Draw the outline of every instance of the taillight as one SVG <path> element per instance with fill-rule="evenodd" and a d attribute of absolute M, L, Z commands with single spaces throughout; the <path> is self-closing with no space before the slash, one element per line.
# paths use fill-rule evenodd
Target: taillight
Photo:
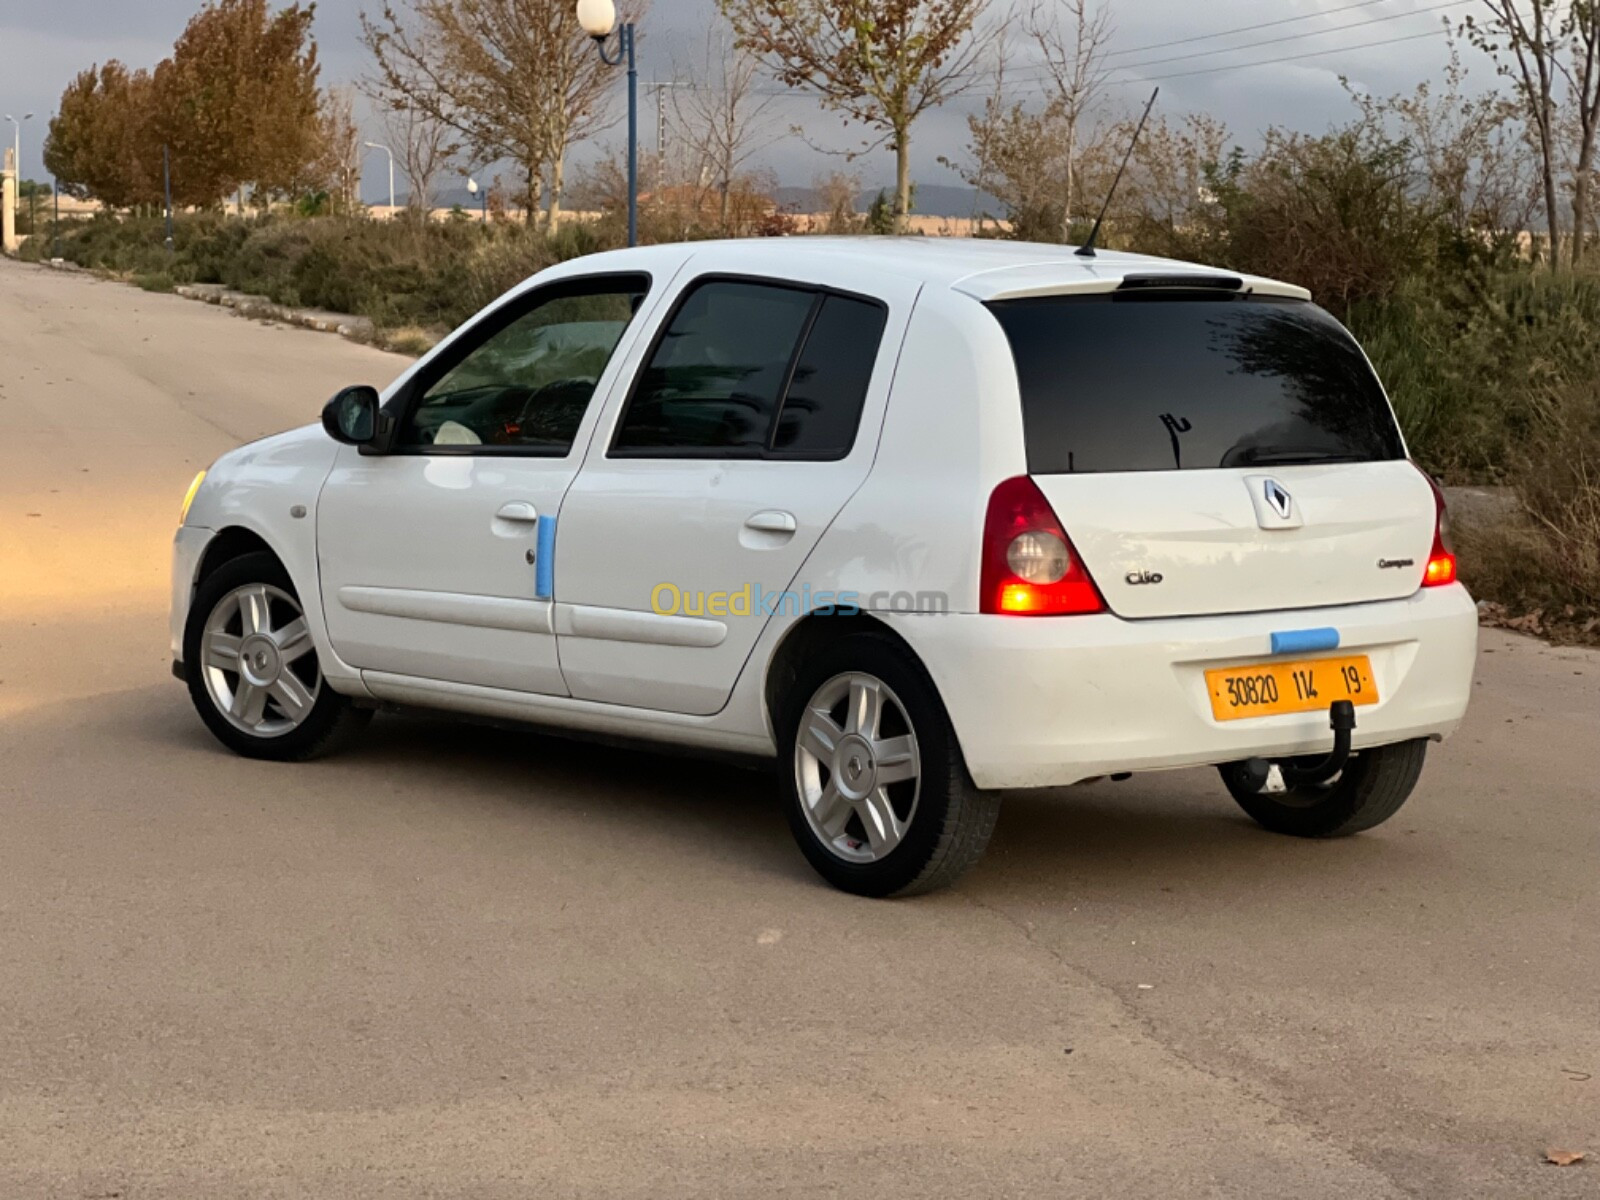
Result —
<path fill-rule="evenodd" d="M 980 612 L 1029 615 L 1083 614 L 1105 611 L 1104 600 L 1042 493 L 1030 477 L 1020 476 L 1003 481 L 992 493 L 987 510 L 982 549 Z"/>
<path fill-rule="evenodd" d="M 1425 569 L 1422 587 L 1447 585 L 1457 580 L 1457 558 L 1453 550 L 1446 501 L 1441 489 L 1432 477 L 1423 472 L 1433 492 L 1436 504 L 1436 520 L 1433 544 Z"/>

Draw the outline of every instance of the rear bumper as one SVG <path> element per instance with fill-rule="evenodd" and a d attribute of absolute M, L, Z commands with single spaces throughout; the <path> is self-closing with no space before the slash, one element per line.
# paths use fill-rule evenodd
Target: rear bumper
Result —
<path fill-rule="evenodd" d="M 1326 752 L 1332 740 L 1325 711 L 1220 723 L 1213 717 L 1203 679 L 1206 668 L 1270 660 L 1273 632 L 1333 626 L 1341 634 L 1338 651 L 1294 656 L 1312 658 L 1358 653 L 1370 655 L 1381 702 L 1358 709 L 1355 748 L 1452 734 L 1465 713 L 1471 689 L 1478 630 L 1476 606 L 1461 585 L 1422 590 L 1407 599 L 1321 609 L 1132 622 L 1113 616 L 1034 618 L 981 615 L 896 615 L 885 618 L 916 650 L 940 689 L 975 782 L 986 788 L 1056 787 L 1105 774 L 1221 763 L 1253 756 L 1271 757 Z"/>

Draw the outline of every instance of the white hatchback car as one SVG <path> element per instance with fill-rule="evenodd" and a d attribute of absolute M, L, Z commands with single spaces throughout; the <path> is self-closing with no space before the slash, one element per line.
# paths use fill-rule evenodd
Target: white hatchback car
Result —
<path fill-rule="evenodd" d="M 659 246 L 594 255 L 539 273 L 458 330 L 383 393 L 353 386 L 329 401 L 322 422 L 231 451 L 192 486 L 174 546 L 172 628 L 175 669 L 215 736 L 242 755 L 301 760 L 331 747 L 382 705 L 416 706 L 777 759 L 787 815 L 806 858 L 835 886 L 873 896 L 923 891 L 951 882 L 983 852 L 1004 790 L 1057 787 L 1109 775 L 1216 763 L 1238 804 L 1268 829 L 1314 838 L 1366 830 L 1394 814 L 1417 782 L 1427 743 L 1453 732 L 1467 707 L 1476 646 L 1476 607 L 1456 578 L 1440 493 L 1409 458 L 1381 384 L 1353 338 L 1297 287 L 1164 260 L 994 241 L 811 238 Z"/>

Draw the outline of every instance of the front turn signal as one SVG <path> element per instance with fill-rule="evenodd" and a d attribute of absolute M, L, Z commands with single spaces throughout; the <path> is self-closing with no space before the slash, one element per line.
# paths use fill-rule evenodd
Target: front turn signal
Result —
<path fill-rule="evenodd" d="M 181 507 L 179 523 L 181 527 L 186 521 L 189 510 L 208 472 L 202 470 L 194 477 L 185 494 Z"/>

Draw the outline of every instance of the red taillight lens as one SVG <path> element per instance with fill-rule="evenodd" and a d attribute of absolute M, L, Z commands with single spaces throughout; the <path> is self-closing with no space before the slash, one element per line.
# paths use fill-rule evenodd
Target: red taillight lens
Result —
<path fill-rule="evenodd" d="M 1423 587 L 1446 585 L 1457 581 L 1457 559 L 1451 543 L 1449 521 L 1445 498 L 1437 483 L 1427 473 L 1423 472 L 1433 492 L 1436 505 L 1436 521 L 1433 545 L 1424 571 Z"/>
<path fill-rule="evenodd" d="M 982 550 L 980 612 L 1047 616 L 1104 612 L 1104 600 L 1042 493 L 1030 477 L 1020 476 L 1003 481 L 991 494 L 986 517 Z"/>

